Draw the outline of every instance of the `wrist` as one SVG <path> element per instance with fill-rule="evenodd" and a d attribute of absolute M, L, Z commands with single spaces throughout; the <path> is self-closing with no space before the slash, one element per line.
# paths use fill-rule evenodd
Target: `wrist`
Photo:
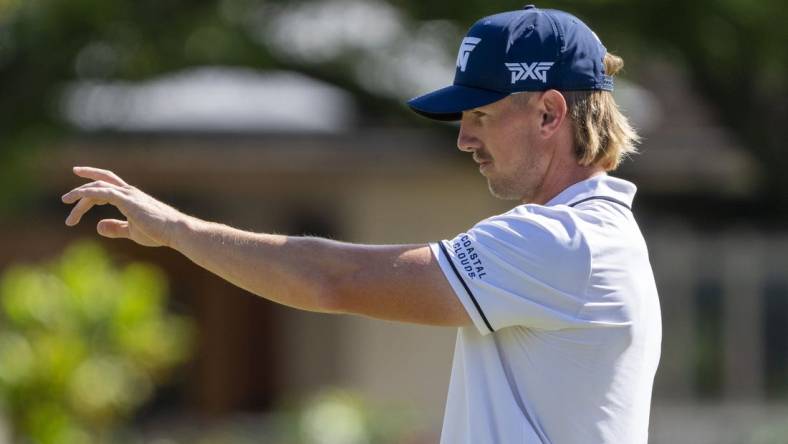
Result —
<path fill-rule="evenodd" d="M 170 248 L 180 252 L 184 244 L 184 241 L 196 231 L 199 219 L 193 217 L 182 213 L 175 221 L 169 224 L 167 240 L 166 245 Z"/>

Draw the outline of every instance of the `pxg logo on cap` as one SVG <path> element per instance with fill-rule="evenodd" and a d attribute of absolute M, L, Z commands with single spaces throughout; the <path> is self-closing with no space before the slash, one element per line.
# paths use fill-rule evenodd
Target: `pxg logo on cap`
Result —
<path fill-rule="evenodd" d="M 513 84 L 522 79 L 527 79 L 531 78 L 542 81 L 543 83 L 547 83 L 547 77 L 546 72 L 553 66 L 554 62 L 535 62 L 530 64 L 526 63 L 505 63 L 506 67 L 510 70 L 512 75 L 511 82 Z"/>
<path fill-rule="evenodd" d="M 577 17 L 562 11 L 536 8 L 530 4 L 522 10 L 506 12 L 482 18 L 471 27 L 462 41 L 458 52 L 453 85 L 409 100 L 408 105 L 416 112 L 429 118 L 440 120 L 460 120 L 463 111 L 490 104 L 516 92 L 552 90 L 613 90 L 613 79 L 604 72 L 605 48 L 594 32 Z"/>

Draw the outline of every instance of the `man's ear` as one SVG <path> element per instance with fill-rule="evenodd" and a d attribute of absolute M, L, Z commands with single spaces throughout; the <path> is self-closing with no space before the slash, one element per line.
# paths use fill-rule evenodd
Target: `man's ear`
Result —
<path fill-rule="evenodd" d="M 539 105 L 539 111 L 541 116 L 540 131 L 545 138 L 551 137 L 560 127 L 567 115 L 568 111 L 566 101 L 562 94 L 556 90 L 552 89 L 544 92 L 540 98 Z"/>

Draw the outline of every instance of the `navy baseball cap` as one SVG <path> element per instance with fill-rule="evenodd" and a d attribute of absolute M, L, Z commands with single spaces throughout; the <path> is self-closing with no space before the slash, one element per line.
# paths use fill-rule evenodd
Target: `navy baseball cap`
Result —
<path fill-rule="evenodd" d="M 607 50 L 593 31 L 577 17 L 559 10 L 541 9 L 529 4 L 524 9 L 496 14 L 481 19 L 472 26 L 462 41 L 457 58 L 454 82 L 448 87 L 411 99 L 407 103 L 415 112 L 432 119 L 448 121 L 461 119 L 462 111 L 490 104 L 516 92 L 554 89 L 566 91 L 573 90 L 613 90 L 613 78 L 605 74 L 604 59 Z"/>

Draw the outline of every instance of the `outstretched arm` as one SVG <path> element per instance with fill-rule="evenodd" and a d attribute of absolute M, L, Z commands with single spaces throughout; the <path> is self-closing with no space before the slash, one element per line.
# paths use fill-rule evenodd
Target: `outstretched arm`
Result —
<path fill-rule="evenodd" d="M 66 220 L 66 225 L 76 225 L 82 216 L 94 205 L 113 204 L 128 220 L 101 220 L 97 227 L 99 234 L 112 238 L 127 238 L 146 246 L 168 246 L 180 252 L 197 264 L 247 291 L 279 303 L 304 310 L 334 313 L 351 313 L 382 319 L 433 325 L 458 326 L 470 325 L 470 319 L 442 273 L 427 245 L 396 245 L 376 246 L 345 243 L 318 238 L 251 233 L 184 214 L 129 185 L 112 172 L 88 167 L 74 167 L 75 174 L 95 180 L 64 194 L 63 203 L 79 202 Z"/>

